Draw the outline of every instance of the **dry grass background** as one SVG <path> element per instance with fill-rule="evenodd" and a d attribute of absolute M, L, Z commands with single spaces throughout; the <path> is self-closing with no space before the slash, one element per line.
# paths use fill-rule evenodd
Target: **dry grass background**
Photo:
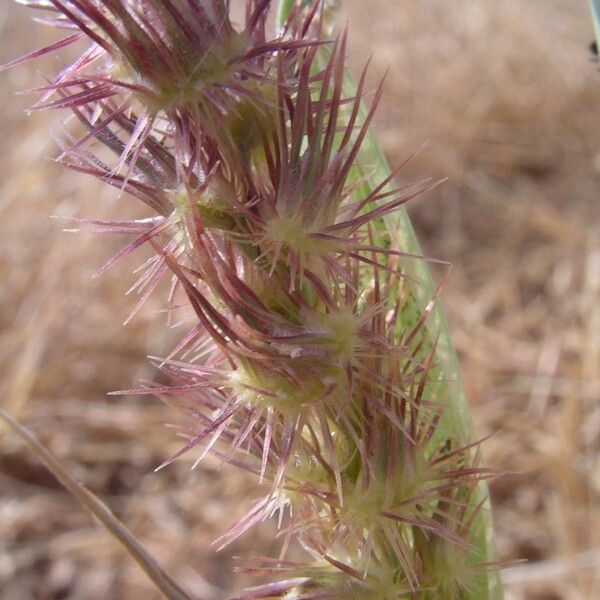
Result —
<path fill-rule="evenodd" d="M 426 252 L 452 261 L 455 267 L 443 295 L 480 434 L 499 432 L 486 445 L 487 464 L 516 472 L 491 484 L 501 558 L 526 558 L 530 562 L 508 569 L 504 576 L 508 599 L 591 600 L 600 597 L 600 114 L 600 71 L 586 51 L 592 35 L 585 1 L 564 0 L 403 0 L 347 0 L 355 68 L 372 53 L 375 75 L 391 67 L 378 126 L 390 162 L 399 162 L 428 139 L 429 143 L 404 175 L 449 176 L 447 184 L 410 208 Z M 96 280 L 90 277 L 120 241 L 85 235 L 70 238 L 49 215 L 131 215 L 136 207 L 87 180 L 66 174 L 45 159 L 56 152 L 47 126 L 58 132 L 59 115 L 23 115 L 28 99 L 13 94 L 41 83 L 37 65 L 3 74 L 0 83 L 0 384 L 2 407 L 18 417 L 94 491 L 103 497 L 174 577 L 206 599 L 220 600 L 243 583 L 231 575 L 234 555 L 268 544 L 269 529 L 217 555 L 209 542 L 253 500 L 253 485 L 233 470 L 208 463 L 191 473 L 187 459 L 155 475 L 152 469 L 177 447 L 178 441 L 163 424 L 179 417 L 152 400 L 136 398 L 107 399 L 106 391 L 134 386 L 141 377 L 155 377 L 144 356 L 166 352 L 174 334 L 166 329 L 159 298 L 152 299 L 131 324 L 120 327 L 136 300 L 122 293 L 133 280 L 131 262 Z M 119 547 L 73 501 L 11 434 L 0 428 L 0 599 L 153 599 L 156 593 Z M 50 39 L 53 34 L 31 23 L 22 9 L 0 0 L 0 63 Z M 52 71 L 57 66 L 51 59 L 38 67 Z"/>

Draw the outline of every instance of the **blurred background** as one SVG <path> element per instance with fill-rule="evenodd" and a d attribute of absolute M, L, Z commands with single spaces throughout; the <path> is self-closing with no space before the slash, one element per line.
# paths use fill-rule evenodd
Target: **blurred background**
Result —
<path fill-rule="evenodd" d="M 588 600 L 600 598 L 600 67 L 588 49 L 594 35 L 585 0 L 452 0 L 346 0 L 352 67 L 357 72 L 370 54 L 373 59 L 372 82 L 390 68 L 377 126 L 389 162 L 395 165 L 428 141 L 401 177 L 448 177 L 444 185 L 409 207 L 425 252 L 455 264 L 442 296 L 460 358 L 479 435 L 497 432 L 484 446 L 485 463 L 512 473 L 491 483 L 500 558 L 528 560 L 504 572 L 507 599 Z M 235 556 L 265 546 L 273 533 L 266 527 L 217 555 L 209 543 L 254 501 L 253 484 L 235 470 L 208 463 L 190 472 L 191 456 L 156 474 L 152 470 L 180 445 L 165 424 L 179 418 L 157 401 L 130 397 L 108 398 L 107 391 L 135 387 L 140 378 L 155 377 L 144 356 L 165 354 L 175 336 L 166 329 L 160 296 L 152 299 L 129 325 L 121 326 L 137 301 L 123 293 L 135 279 L 133 260 L 94 280 L 92 275 L 123 241 L 105 236 L 62 234 L 63 224 L 49 215 L 113 217 L 134 215 L 139 207 L 86 179 L 64 173 L 48 159 L 57 154 L 51 131 L 60 136 L 60 114 L 24 114 L 33 97 L 14 94 L 43 84 L 42 72 L 53 73 L 60 65 L 54 58 L 0 74 L 0 403 L 29 427 L 82 481 L 107 502 L 165 568 L 186 587 L 211 600 L 220 600 L 245 583 L 231 575 Z M 143 574 L 10 433 L 0 426 L 0 599 L 158 598 Z M 4 0 L 0 9 L 0 64 L 57 37 L 32 21 L 26 10 Z"/>

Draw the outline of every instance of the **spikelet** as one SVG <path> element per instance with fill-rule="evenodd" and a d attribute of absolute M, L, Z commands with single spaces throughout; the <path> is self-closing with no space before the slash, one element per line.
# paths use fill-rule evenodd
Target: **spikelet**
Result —
<path fill-rule="evenodd" d="M 226 0 L 52 0 L 25 4 L 50 10 L 49 23 L 76 31 L 63 40 L 16 61 L 13 65 L 85 39 L 90 47 L 43 88 L 35 108 L 69 108 L 88 133 L 65 144 L 60 161 L 73 170 L 91 175 L 136 197 L 153 210 L 154 217 L 130 221 L 79 220 L 78 226 L 134 238 L 102 267 L 103 271 L 145 244 L 156 251 L 134 287 L 143 302 L 167 276 L 172 279 L 169 301 L 173 313 L 182 297 L 191 308 L 195 318 L 169 357 L 153 360 L 171 378 L 168 385 L 145 384 L 126 393 L 154 394 L 189 416 L 188 440 L 164 466 L 191 450 L 201 458 L 209 453 L 256 474 L 266 493 L 241 520 L 231 526 L 216 543 L 221 548 L 256 525 L 278 514 L 282 540 L 280 557 L 249 560 L 238 569 L 269 577 L 272 582 L 246 591 L 239 598 L 424 599 L 497 598 L 483 517 L 482 481 L 494 474 L 479 465 L 479 444 L 463 433 L 470 425 L 448 426 L 453 400 L 440 350 L 429 322 L 436 294 L 424 304 L 408 264 L 428 261 L 402 242 L 407 235 L 388 235 L 390 219 L 407 201 L 436 185 L 429 180 L 397 188 L 391 184 L 397 170 L 374 182 L 366 171 L 363 147 L 383 89 L 377 86 L 368 112 L 363 112 L 366 68 L 351 94 L 345 71 L 346 33 L 326 41 L 319 1 L 295 3 L 277 36 L 267 37 L 271 1 L 248 0 L 243 24 L 234 24 Z M 301 563 L 284 557 L 291 544 L 302 546 L 308 558 Z M 98 143 L 112 153 L 112 162 L 96 149 Z"/>

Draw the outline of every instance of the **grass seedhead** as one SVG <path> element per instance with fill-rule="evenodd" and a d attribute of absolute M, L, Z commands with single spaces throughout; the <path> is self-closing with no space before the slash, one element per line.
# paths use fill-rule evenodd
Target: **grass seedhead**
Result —
<path fill-rule="evenodd" d="M 438 291 L 418 302 L 419 284 L 408 272 L 408 263 L 425 261 L 416 247 L 407 247 L 385 230 L 407 202 L 435 185 L 428 180 L 399 187 L 391 185 L 397 170 L 377 180 L 363 172 L 364 146 L 384 85 L 379 83 L 365 112 L 366 69 L 350 94 L 345 70 L 347 34 L 325 40 L 320 1 L 296 3 L 277 34 L 268 36 L 269 0 L 248 0 L 243 24 L 233 23 L 229 3 L 221 0 L 51 0 L 52 21 L 78 32 L 22 59 L 29 60 L 86 38 L 89 48 L 42 89 L 36 108 L 70 109 L 86 133 L 65 142 L 60 161 L 75 171 L 95 177 L 142 201 L 153 216 L 129 221 L 80 220 L 79 226 L 134 238 L 100 269 L 101 273 L 144 246 L 154 251 L 131 290 L 140 293 L 138 307 L 170 277 L 169 313 L 186 304 L 193 319 L 170 356 L 154 361 L 171 382 L 163 385 L 148 383 L 128 392 L 155 395 L 181 410 L 189 421 L 184 445 L 160 468 L 193 451 L 197 463 L 209 453 L 256 475 L 265 495 L 215 543 L 221 548 L 267 519 L 278 518 L 282 544 L 279 557 L 255 570 L 278 580 L 248 591 L 241 598 L 473 598 L 471 576 L 488 557 L 478 557 L 476 528 L 480 525 L 482 481 L 492 474 L 478 465 L 478 444 L 448 425 L 446 411 L 457 405 L 443 379 L 447 369 L 430 321 Z M 306 563 L 285 560 L 292 544 L 308 555 Z"/>

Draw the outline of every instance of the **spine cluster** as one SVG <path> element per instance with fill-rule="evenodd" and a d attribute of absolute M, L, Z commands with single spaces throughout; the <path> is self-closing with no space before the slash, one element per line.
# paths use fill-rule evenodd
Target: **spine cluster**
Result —
<path fill-rule="evenodd" d="M 366 114 L 361 108 L 366 91 L 364 71 L 352 93 L 345 77 L 346 35 L 325 39 L 320 0 L 294 4 L 277 36 L 269 36 L 270 0 L 247 0 L 242 24 L 235 23 L 226 0 L 44 0 L 26 3 L 47 10 L 45 20 L 70 31 L 65 39 L 24 58 L 29 59 L 82 40 L 87 49 L 44 88 L 36 108 L 68 108 L 76 116 L 86 133 L 66 145 L 61 160 L 68 168 L 97 177 L 147 204 L 154 216 L 132 221 L 90 221 L 83 223 L 101 231 L 134 236 L 106 267 L 146 244 L 155 250 L 136 286 L 143 300 L 170 277 L 169 305 L 174 313 L 184 299 L 195 317 L 171 355 L 155 362 L 170 376 L 170 386 L 146 385 L 136 392 L 155 394 L 187 415 L 186 443 L 169 462 L 191 450 L 201 458 L 209 453 L 251 472 L 263 483 L 264 497 L 221 536 L 222 547 L 258 524 L 277 515 L 281 524 L 281 554 L 272 558 L 248 559 L 239 569 L 267 577 L 269 582 L 244 592 L 239 598 L 363 600 L 492 598 L 487 572 L 491 566 L 483 549 L 481 481 L 492 473 L 478 465 L 478 444 L 443 425 L 452 406 L 436 341 L 428 322 L 431 307 L 416 300 L 418 285 L 402 266 L 424 258 L 410 253 L 385 223 L 409 200 L 432 186 L 428 181 L 394 188 L 392 177 L 373 182 L 361 148 L 383 89 L 377 86 Z M 294 562 L 287 557 L 289 548 L 301 547 L 306 559 Z"/>

